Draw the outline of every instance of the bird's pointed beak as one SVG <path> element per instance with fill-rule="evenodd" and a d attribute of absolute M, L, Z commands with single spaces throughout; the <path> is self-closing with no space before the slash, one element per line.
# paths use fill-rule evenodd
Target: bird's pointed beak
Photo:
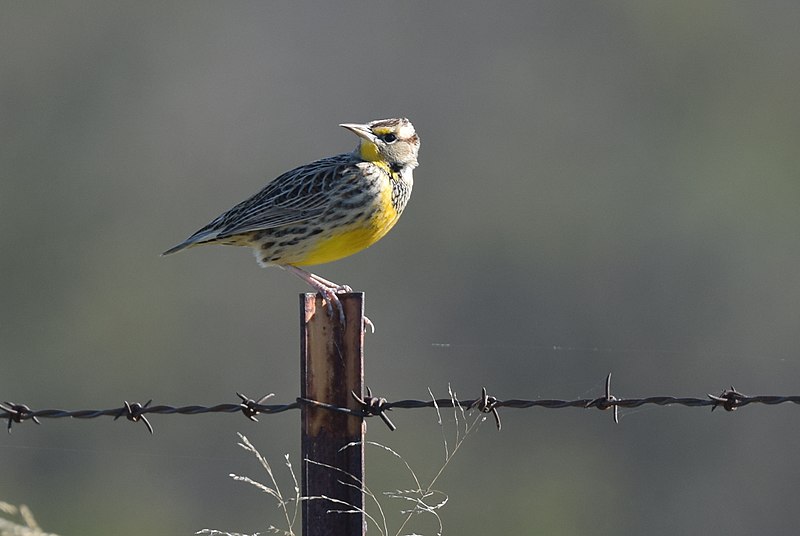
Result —
<path fill-rule="evenodd" d="M 370 129 L 368 124 L 351 124 L 346 123 L 338 125 L 349 130 L 361 138 L 367 140 L 372 141 L 374 140 L 374 136 Z"/>

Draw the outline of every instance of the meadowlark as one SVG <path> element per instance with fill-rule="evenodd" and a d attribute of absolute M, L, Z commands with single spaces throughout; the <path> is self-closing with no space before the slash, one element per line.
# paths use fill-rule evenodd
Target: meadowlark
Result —
<path fill-rule="evenodd" d="M 417 159 L 420 141 L 411 122 L 403 117 L 373 121 L 365 124 L 340 124 L 360 138 L 358 147 L 352 152 L 329 157 L 309 163 L 284 173 L 269 183 L 260 191 L 219 216 L 185 240 L 162 254 L 167 255 L 199 244 L 220 244 L 252 247 L 259 264 L 263 266 L 277 265 L 305 281 L 326 299 L 329 313 L 337 309 L 342 324 L 346 321 L 336 293 L 351 292 L 350 286 L 337 284 L 299 267 L 325 263 L 343 258 L 369 247 L 385 235 L 397 222 L 409 199 L 413 184 L 413 170 L 418 164 Z"/>

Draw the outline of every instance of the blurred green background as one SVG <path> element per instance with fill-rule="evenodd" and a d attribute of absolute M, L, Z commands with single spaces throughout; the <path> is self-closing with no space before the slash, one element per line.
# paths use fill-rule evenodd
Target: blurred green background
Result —
<path fill-rule="evenodd" d="M 414 195 L 400 224 L 374 248 L 315 271 L 366 292 L 367 312 L 378 328 L 367 340 L 367 384 L 389 399 L 447 396 L 448 383 L 464 398 L 476 397 L 484 385 L 498 398 L 576 398 L 601 396 L 605 374 L 613 370 L 617 396 L 702 395 L 733 385 L 747 394 L 800 394 L 800 241 L 800 4 L 792 1 L 552 2 L 456 2 L 1 2 L 0 22 L 0 400 L 67 409 L 117 407 L 123 400 L 181 405 L 232 402 L 237 391 L 286 403 L 298 395 L 298 280 L 277 269 L 262 270 L 244 248 L 207 247 L 160 259 L 159 254 L 291 166 L 355 148 L 356 138 L 336 125 L 394 116 L 409 116 L 423 139 Z M 796 493 L 800 477 L 798 407 L 749 407 L 732 414 L 677 407 L 623 411 L 620 426 L 598 411 L 504 410 L 502 433 L 489 421 L 469 437 L 437 486 L 451 497 L 442 515 L 446 534 L 793 534 L 800 521 Z M 299 468 L 299 412 L 290 412 L 252 422 L 233 416 L 151 417 L 157 434 L 123 420 L 55 421 L 17 426 L 0 440 L 0 500 L 28 504 L 44 528 L 64 535 L 189 534 L 206 527 L 251 533 L 281 523 L 281 515 L 267 495 L 227 477 L 230 472 L 267 480 L 256 463 L 235 445 L 240 430 L 271 460 L 288 493 L 292 484 L 281 463 L 286 452 Z M 371 420 L 367 436 L 401 452 L 424 480 L 443 464 L 443 439 L 433 411 L 395 411 L 396 433 Z M 369 450 L 366 475 L 375 492 L 412 486 L 392 457 Z M 436 533 L 429 519 L 411 528 L 420 534 Z M 449 446 L 454 445 L 452 419 L 444 415 Z M 408 507 L 386 499 L 386 511 Z"/>

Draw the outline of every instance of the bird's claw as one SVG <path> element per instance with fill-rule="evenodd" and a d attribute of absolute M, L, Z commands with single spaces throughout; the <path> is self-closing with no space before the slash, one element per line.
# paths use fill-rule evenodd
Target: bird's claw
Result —
<path fill-rule="evenodd" d="M 363 319 L 363 330 L 365 334 L 366 332 L 367 334 L 368 328 L 370 333 L 375 333 L 375 327 L 373 323 L 368 317 L 364 316 Z"/>
<path fill-rule="evenodd" d="M 322 293 L 326 303 L 326 307 L 329 317 L 333 317 L 334 313 L 338 312 L 339 321 L 342 326 L 346 326 L 346 320 L 342 304 L 337 295 L 337 289 L 328 289 Z"/>
<path fill-rule="evenodd" d="M 340 291 L 340 289 L 329 289 L 322 293 L 324 298 L 326 301 L 326 307 L 329 317 L 333 317 L 334 313 L 338 313 L 339 321 L 342 326 L 346 326 L 346 319 L 342 305 L 337 295 Z M 372 321 L 364 315 L 362 328 L 365 333 L 369 330 L 370 334 L 375 332 L 375 327 Z M 343 286 L 342 288 L 346 288 L 345 292 L 352 292 L 351 287 Z"/>
<path fill-rule="evenodd" d="M 353 288 L 348 285 L 338 285 L 332 289 L 338 294 L 349 293 L 353 292 Z"/>

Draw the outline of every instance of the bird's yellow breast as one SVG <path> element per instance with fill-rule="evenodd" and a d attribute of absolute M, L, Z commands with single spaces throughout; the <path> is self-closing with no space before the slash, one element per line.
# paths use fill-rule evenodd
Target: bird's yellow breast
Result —
<path fill-rule="evenodd" d="M 330 233 L 321 233 L 318 241 L 301 261 L 291 263 L 298 266 L 321 264 L 337 260 L 358 252 L 372 245 L 384 236 L 395 224 L 399 218 L 399 214 L 392 204 L 391 195 L 391 187 L 386 186 L 381 192 L 376 209 L 371 216 L 363 221 L 339 228 L 332 229 Z"/>

